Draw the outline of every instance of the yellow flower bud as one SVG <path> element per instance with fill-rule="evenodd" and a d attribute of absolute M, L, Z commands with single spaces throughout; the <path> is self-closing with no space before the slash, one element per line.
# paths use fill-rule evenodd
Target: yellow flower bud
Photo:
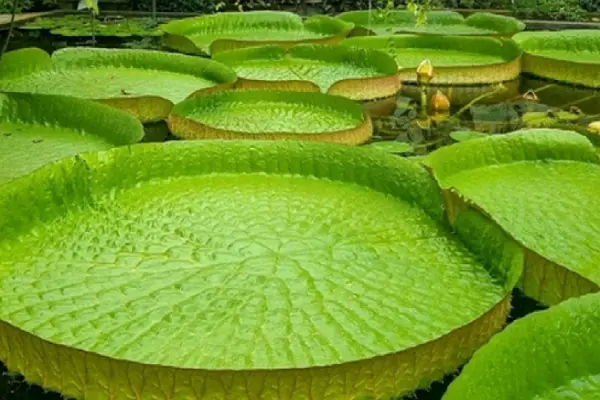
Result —
<path fill-rule="evenodd" d="M 428 59 L 426 59 L 421 62 L 417 68 L 417 82 L 420 84 L 428 84 L 433 78 L 434 74 L 434 70 L 431 61 Z"/>

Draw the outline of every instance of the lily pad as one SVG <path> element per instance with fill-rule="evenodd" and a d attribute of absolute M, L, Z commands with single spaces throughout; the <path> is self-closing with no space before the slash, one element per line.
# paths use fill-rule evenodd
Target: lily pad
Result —
<path fill-rule="evenodd" d="M 544 31 L 532 32 L 523 32 L 515 36 L 514 39 L 524 52 L 523 63 L 523 71 L 543 78 L 596 88 L 600 88 L 600 31 L 594 30 L 566 30 L 557 32 Z"/>
<path fill-rule="evenodd" d="M 383 13 L 378 10 L 346 11 L 338 15 L 337 18 L 355 25 L 352 35 L 392 35 L 400 33 L 415 33 L 420 35 L 477 36 L 504 36 L 509 37 L 525 29 L 525 24 L 516 18 L 482 12 L 473 14 L 465 19 L 461 14 L 451 11 L 431 11 L 427 13 L 427 24 L 418 25 L 415 13 L 407 10 L 393 10 L 387 13 Z"/>
<path fill-rule="evenodd" d="M 370 139 L 372 132 L 371 120 L 364 112 L 358 103 L 342 97 L 310 92 L 248 91 L 224 91 L 196 97 L 176 105 L 168 119 L 169 128 L 174 135 L 186 139 L 273 139 L 314 140 L 355 145 L 363 143 Z"/>
<path fill-rule="evenodd" d="M 523 253 L 518 246 L 479 213 L 462 213 L 455 234 L 444 223 L 442 198 L 435 182 L 417 162 L 353 147 L 312 143 L 267 141 L 198 141 L 145 145 L 88 154 L 52 165 L 4 186 L 0 194 L 0 358 L 11 371 L 23 374 L 26 380 L 75 399 L 93 394 L 98 398 L 155 398 L 169 391 L 171 400 L 192 399 L 207 390 L 212 396 L 240 400 L 271 398 L 392 398 L 426 386 L 458 366 L 502 328 L 509 308 L 510 292 L 519 276 Z"/>
<path fill-rule="evenodd" d="M 477 352 L 458 378 L 450 386 L 443 400 L 483 399 L 490 400 L 536 399 L 597 399 L 600 395 L 600 387 L 598 383 L 600 374 L 600 350 L 596 333 L 600 327 L 600 294 L 594 294 L 570 300 L 544 311 L 537 312 L 513 323 Z"/>
<path fill-rule="evenodd" d="M 381 142 L 376 142 L 366 145 L 365 147 L 370 149 L 374 149 L 390 153 L 397 154 L 402 154 L 409 153 L 413 152 L 414 148 L 411 144 L 403 142 L 395 141 L 379 141 Z"/>
<path fill-rule="evenodd" d="M 48 163 L 83 152 L 103 150 L 116 146 L 132 144 L 141 140 L 143 136 L 143 126 L 134 118 L 124 113 L 101 104 L 69 97 L 21 93 L 0 93 L 0 185 L 31 172 Z"/>
<path fill-rule="evenodd" d="M 342 40 L 352 29 L 353 25 L 331 17 L 315 15 L 304 21 L 297 15 L 289 12 L 275 11 L 252 11 L 250 12 L 229 12 L 177 20 L 162 26 L 162 30 L 167 33 L 166 44 L 174 49 L 185 53 L 198 54 L 214 54 L 221 51 L 230 50 L 238 48 L 274 44 L 286 47 L 301 43 L 336 43 Z"/>
<path fill-rule="evenodd" d="M 492 83 L 515 80 L 519 75 L 521 52 L 515 43 L 509 39 L 477 37 L 428 36 L 409 35 L 397 35 L 393 36 L 376 36 L 354 37 L 344 40 L 343 45 L 383 50 L 395 58 L 398 65 L 401 81 L 413 82 L 417 80 L 416 68 L 424 59 L 430 59 L 434 68 L 434 77 L 431 84 L 471 84 Z"/>
<path fill-rule="evenodd" d="M 143 122 L 152 122 L 166 118 L 174 104 L 183 100 L 193 93 L 232 86 L 237 78 L 232 70 L 215 61 L 194 57 L 157 51 L 112 49 L 70 48 L 57 51 L 51 57 L 41 49 L 29 48 L 10 52 L 4 55 L 0 64 L 0 90 L 65 95 L 96 100 L 131 113 Z"/>
<path fill-rule="evenodd" d="M 474 207 L 488 215 L 527 249 L 525 270 L 522 284 L 525 294 L 545 304 L 552 305 L 569 298 L 600 290 L 600 269 L 597 264 L 600 259 L 600 197 L 597 192 L 600 187 L 600 161 L 591 143 L 585 137 L 574 132 L 545 129 L 532 129 L 505 135 L 491 136 L 485 139 L 464 142 L 440 149 L 429 155 L 425 162 L 433 172 L 449 200 L 450 220 L 462 209 Z"/>
<path fill-rule="evenodd" d="M 364 49 L 330 45 L 298 45 L 286 50 L 278 46 L 269 46 L 245 48 L 216 54 L 213 58 L 233 69 L 238 75 L 237 87 L 248 88 L 261 88 L 279 90 L 320 91 L 362 101 L 393 96 L 400 90 L 400 84 L 395 61 L 384 52 L 372 49 Z"/>
<path fill-rule="evenodd" d="M 93 23 L 89 15 L 67 15 L 59 17 L 43 17 L 27 23 L 19 27 L 19 29 L 28 30 L 50 30 L 51 34 L 63 36 L 89 37 L 93 35 L 98 36 L 108 36 L 123 37 L 140 36 L 144 37 L 149 36 L 162 36 L 163 34 L 159 26 L 156 26 L 151 18 L 121 18 L 98 16 Z M 157 22 L 167 22 L 164 18 Z"/>
<path fill-rule="evenodd" d="M 489 136 L 488 134 L 475 131 L 456 131 L 451 133 L 450 132 L 450 136 L 454 141 L 458 142 L 461 142 L 469 140 L 481 138 Z"/>

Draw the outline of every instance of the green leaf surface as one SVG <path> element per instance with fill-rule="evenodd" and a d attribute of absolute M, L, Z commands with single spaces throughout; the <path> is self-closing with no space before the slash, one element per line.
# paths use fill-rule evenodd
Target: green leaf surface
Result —
<path fill-rule="evenodd" d="M 171 113 L 203 124 L 220 130 L 250 133 L 281 133 L 279 132 L 318 134 L 352 129 L 363 124 L 365 118 L 360 105 L 348 99 L 316 93 L 275 92 L 259 91 L 224 91 L 190 99 L 176 105 Z"/>
<path fill-rule="evenodd" d="M 116 146 L 137 143 L 143 136 L 143 128 L 136 119 L 124 113 L 98 103 L 61 96 L 17 93 L 1 93 L 0 98 L 0 185 L 18 177 L 25 175 L 50 162 L 83 152 L 103 150 Z"/>
<path fill-rule="evenodd" d="M 573 132 L 545 129 L 532 129 L 505 135 L 491 136 L 485 139 L 464 142 L 435 151 L 423 162 L 431 169 L 443 189 L 454 191 L 466 201 L 473 204 L 492 218 L 508 233 L 527 248 L 545 258 L 595 283 L 600 284 L 600 270 L 597 265 L 600 258 L 600 197 L 597 192 L 600 187 L 600 161 L 591 144 L 585 137 Z"/>
<path fill-rule="evenodd" d="M 9 78 L 0 80 L 0 90 L 64 95 L 97 100 L 138 99 L 141 108 L 156 100 L 164 102 L 177 103 L 197 91 L 214 87 L 223 84 L 232 84 L 236 79 L 235 73 L 226 67 L 214 61 L 177 54 L 146 50 L 101 49 L 83 48 L 67 48 L 53 53 L 50 63 L 41 55 L 39 50 L 27 49 L 7 54 L 0 64 L 0 78 Z M 152 121 L 165 118 L 168 112 L 164 115 L 150 115 Z M 28 64 L 28 70 L 20 71 L 18 66 Z"/>
<path fill-rule="evenodd" d="M 557 32 L 553 31 L 523 32 L 513 37 L 525 53 L 523 68 L 526 72 L 545 78 L 593 87 L 600 87 L 600 31 L 594 30 L 566 30 Z"/>
<path fill-rule="evenodd" d="M 198 380 L 216 396 L 247 400 L 287 393 L 289 398 L 390 398 L 426 385 L 464 360 L 484 336 L 498 330 L 506 314 L 496 313 L 491 326 L 469 327 L 505 300 L 521 270 L 522 254 L 518 246 L 479 214 L 472 212 L 461 215 L 455 236 L 443 222 L 443 204 L 437 185 L 420 165 L 394 156 L 344 146 L 274 141 L 200 141 L 142 145 L 86 155 L 47 167 L 8 185 L 0 193 L 0 320 L 0 358 L 29 380 L 77 398 L 89 392 L 102 399 L 113 393 L 151 398 L 176 385 L 172 399 L 185 399 L 199 392 Z M 4 343 L 19 344 L 20 352 L 9 351 Z M 454 341 L 443 348 L 447 335 L 457 333 Z M 423 354 L 420 345 L 431 345 L 429 354 Z M 52 353 L 40 340 L 53 342 Z M 89 373 L 81 376 L 83 365 Z"/>
<path fill-rule="evenodd" d="M 88 37 L 93 35 L 98 36 L 114 36 L 119 37 L 142 36 L 162 36 L 163 32 L 154 22 L 153 18 L 138 18 L 104 17 L 96 18 L 93 22 L 88 15 L 67 15 L 58 17 L 46 17 L 38 18 L 19 27 L 19 29 L 26 30 L 50 30 L 50 34 L 66 36 Z M 164 19 L 158 19 L 159 23 L 167 22 Z"/>
<path fill-rule="evenodd" d="M 167 38 L 167 43 L 179 51 L 211 54 L 240 47 L 246 47 L 269 44 L 281 44 L 286 43 L 291 45 L 306 42 L 336 42 L 344 38 L 352 28 L 352 25 L 330 17 L 317 15 L 309 18 L 304 22 L 300 16 L 289 12 L 275 11 L 253 11 L 249 12 L 228 12 L 184 19 L 167 23 L 161 28 L 172 38 Z"/>
<path fill-rule="evenodd" d="M 597 333 L 600 328 L 600 294 L 592 294 L 580 298 L 568 300 L 547 310 L 535 313 L 513 323 L 475 354 L 457 379 L 452 383 L 442 400 L 486 399 L 491 400 L 533 399 L 538 400 L 597 399 L 600 394 L 600 348 L 598 344 Z"/>
<path fill-rule="evenodd" d="M 425 36 L 413 35 L 395 35 L 393 36 L 374 36 L 352 37 L 343 41 L 342 45 L 383 50 L 395 58 L 400 69 L 403 80 L 416 80 L 416 68 L 425 59 L 430 60 L 434 68 L 434 83 L 490 83 L 515 79 L 520 73 L 518 62 L 521 52 L 514 42 L 508 39 L 480 37 Z"/>
<path fill-rule="evenodd" d="M 373 149 L 390 153 L 398 153 L 396 154 L 410 153 L 415 149 L 411 144 L 403 142 L 395 141 L 381 141 L 379 142 L 375 142 L 365 146 L 366 148 Z"/>
<path fill-rule="evenodd" d="M 405 10 L 393 10 L 388 13 L 382 13 L 376 9 L 371 11 L 350 11 L 339 14 L 337 18 L 354 24 L 359 29 L 355 29 L 354 34 L 367 33 L 374 33 L 378 35 L 392 35 L 398 33 L 410 33 L 434 35 L 497 36 L 495 35 L 511 36 L 525 29 L 525 25 L 520 21 L 512 17 L 501 16 L 489 13 L 476 13 L 465 19 L 460 13 L 449 11 L 432 11 L 427 13 L 427 23 L 419 26 L 415 13 Z"/>
<path fill-rule="evenodd" d="M 219 53 L 212 58 L 235 70 L 239 78 L 258 81 L 307 81 L 315 83 L 324 93 L 336 83 L 344 80 L 355 79 L 366 79 L 389 76 L 397 74 L 397 67 L 393 59 L 384 52 L 372 49 L 361 49 L 330 45 L 298 45 L 291 48 L 287 51 L 278 46 L 269 46 L 246 48 Z"/>
<path fill-rule="evenodd" d="M 450 133 L 450 137 L 455 141 L 457 142 L 461 142 L 465 141 L 479 138 L 483 138 L 489 136 L 488 134 L 475 131 L 456 131 Z"/>

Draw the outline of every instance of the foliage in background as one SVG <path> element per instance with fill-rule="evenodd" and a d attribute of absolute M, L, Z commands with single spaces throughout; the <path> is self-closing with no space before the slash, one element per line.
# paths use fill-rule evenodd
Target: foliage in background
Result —
<path fill-rule="evenodd" d="M 17 12 L 27 11 L 34 10 L 46 10 L 50 9 L 55 8 L 57 4 L 57 0 L 20 0 L 17 10 Z M 12 8 L 13 0 L 0 0 L 0 13 L 11 13 Z"/>
<path fill-rule="evenodd" d="M 497 9 L 514 10 L 518 17 L 527 18 L 548 18 L 560 20 L 580 20 L 584 18 L 586 12 L 600 12 L 600 0 L 425 0 L 371 0 L 371 7 L 382 11 L 399 8 L 410 8 L 416 11 L 421 20 L 426 16 L 427 9 L 440 8 Z M 306 9 L 312 13 L 325 13 L 334 14 L 344 11 L 369 8 L 369 0 L 157 0 L 157 10 L 168 12 L 184 12 L 211 13 L 217 11 L 233 10 L 278 9 L 297 9 L 302 11 Z M 21 0 L 21 7 L 24 11 L 45 10 L 56 6 L 59 0 Z M 129 4 L 125 8 L 142 11 L 151 11 L 153 1 L 147 0 L 128 0 Z M 12 0 L 0 0 L 0 13 L 9 13 L 11 8 Z"/>
<path fill-rule="evenodd" d="M 586 11 L 582 7 L 581 0 L 515 0 L 514 8 L 520 17 L 530 18 L 549 17 L 558 20 L 582 20 Z M 589 4 L 596 2 L 598 5 L 598 0 L 592 0 Z"/>

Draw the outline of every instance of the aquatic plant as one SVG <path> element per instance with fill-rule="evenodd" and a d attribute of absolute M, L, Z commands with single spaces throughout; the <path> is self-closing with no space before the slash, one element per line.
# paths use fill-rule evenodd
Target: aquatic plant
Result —
<path fill-rule="evenodd" d="M 18 177 L 23 176 L 48 163 L 83 152 L 105 150 L 115 146 L 132 144 L 141 140 L 143 136 L 142 125 L 133 117 L 104 105 L 89 101 L 64 96 L 19 93 L 0 93 L 0 171 L 0 185 Z"/>
<path fill-rule="evenodd" d="M 67 95 L 96 100 L 129 112 L 143 122 L 151 122 L 165 119 L 170 112 L 173 104 L 181 101 L 194 93 L 233 85 L 236 79 L 235 73 L 223 65 L 211 60 L 164 52 L 144 50 L 69 48 L 57 51 L 51 57 L 41 49 L 29 48 L 7 53 L 0 64 L 0 86 L 1 90 Z"/>
<path fill-rule="evenodd" d="M 425 59 L 429 59 L 435 68 L 436 76 L 432 79 L 431 84 L 451 84 L 455 85 L 493 83 L 517 79 L 521 71 L 520 60 L 522 53 L 516 44 L 510 39 L 475 37 L 428 36 L 411 35 L 397 35 L 389 36 L 353 37 L 343 41 L 343 45 L 365 48 L 371 48 L 385 51 L 396 59 L 399 69 L 401 81 L 415 82 L 417 77 L 414 73 L 415 68 Z"/>
<path fill-rule="evenodd" d="M 434 181 L 417 162 L 360 148 L 293 141 L 195 141 L 140 145 L 83 155 L 45 167 L 4 187 L 0 194 L 0 356 L 10 370 L 23 374 L 27 380 L 73 398 L 150 398 L 169 391 L 172 400 L 202 397 L 202 393 L 242 400 L 285 397 L 294 399 L 389 398 L 413 392 L 457 368 L 503 326 L 509 307 L 510 293 L 521 272 L 522 249 L 478 212 L 466 212 L 456 220 L 456 234 L 445 227 L 442 198 Z"/>
<path fill-rule="evenodd" d="M 166 44 L 173 49 L 186 53 L 197 54 L 214 54 L 218 52 L 244 47 L 272 44 L 288 47 L 301 43 L 336 43 L 342 40 L 352 30 L 353 25 L 334 18 L 318 15 L 313 16 L 303 21 L 301 17 L 293 13 L 278 11 L 253 11 L 249 12 L 228 12 L 183 19 L 171 22 L 161 27 L 166 34 Z"/>
<path fill-rule="evenodd" d="M 600 372 L 600 358 L 598 340 L 595 334 L 600 326 L 600 294 L 593 294 L 569 300 L 548 310 L 534 313 L 514 322 L 476 353 L 457 379 L 448 388 L 443 400 L 462 400 L 470 398 L 492 400 L 511 400 L 519 398 L 569 398 L 592 399 L 597 398 L 600 391 L 598 384 L 598 376 Z"/>
<path fill-rule="evenodd" d="M 523 279 L 520 285 L 525 294 L 545 304 L 552 305 L 569 298 L 600 290 L 600 270 L 597 265 L 600 257 L 600 198 L 597 194 L 600 183 L 600 160 L 589 140 L 574 132 L 557 130 L 531 129 L 504 135 L 496 135 L 467 141 L 437 150 L 423 161 L 432 171 L 444 191 L 450 219 L 454 219 L 464 209 L 476 209 L 486 214 L 527 249 Z"/>
<path fill-rule="evenodd" d="M 486 13 L 475 13 L 465 19 L 460 13 L 449 11 L 427 11 L 427 23 L 419 23 L 419 15 L 409 10 L 395 10 L 385 13 L 381 13 L 376 10 L 370 11 L 350 11 L 339 14 L 336 18 L 356 25 L 351 35 L 391 35 L 401 33 L 414 33 L 430 35 L 489 36 L 500 36 L 509 37 L 525 29 L 525 24 L 516 18 Z"/>
<path fill-rule="evenodd" d="M 186 139 L 286 139 L 323 141 L 354 145 L 363 143 L 369 140 L 372 134 L 371 120 L 357 103 L 343 97 L 307 92 L 247 91 L 223 91 L 194 97 L 176 105 L 168 119 L 169 128 L 174 135 Z"/>
<path fill-rule="evenodd" d="M 600 88 L 600 31 L 594 30 L 568 30 L 555 32 L 544 31 L 532 32 L 524 32 L 513 37 L 524 52 L 523 63 L 523 71 L 541 77 L 578 85 Z"/>
<path fill-rule="evenodd" d="M 122 37 L 139 36 L 143 37 L 150 36 L 163 36 L 163 31 L 156 25 L 151 18 L 128 18 L 107 16 L 103 17 L 96 17 L 93 24 L 89 18 L 84 18 L 80 15 L 67 15 L 59 17 L 43 17 L 19 27 L 19 29 L 26 30 L 49 30 L 51 34 L 63 36 L 68 36 L 85 37 L 94 35 L 97 36 Z M 159 22 L 165 22 L 168 20 L 163 19 Z M 95 29 L 92 33 L 92 27 Z"/>
<path fill-rule="evenodd" d="M 363 49 L 332 45 L 297 45 L 286 50 L 276 45 L 246 48 L 216 54 L 213 59 L 233 69 L 239 77 L 235 87 L 281 90 L 310 91 L 320 91 L 361 101 L 372 100 L 396 95 L 400 88 L 400 82 L 395 61 L 384 52 L 372 49 Z"/>

